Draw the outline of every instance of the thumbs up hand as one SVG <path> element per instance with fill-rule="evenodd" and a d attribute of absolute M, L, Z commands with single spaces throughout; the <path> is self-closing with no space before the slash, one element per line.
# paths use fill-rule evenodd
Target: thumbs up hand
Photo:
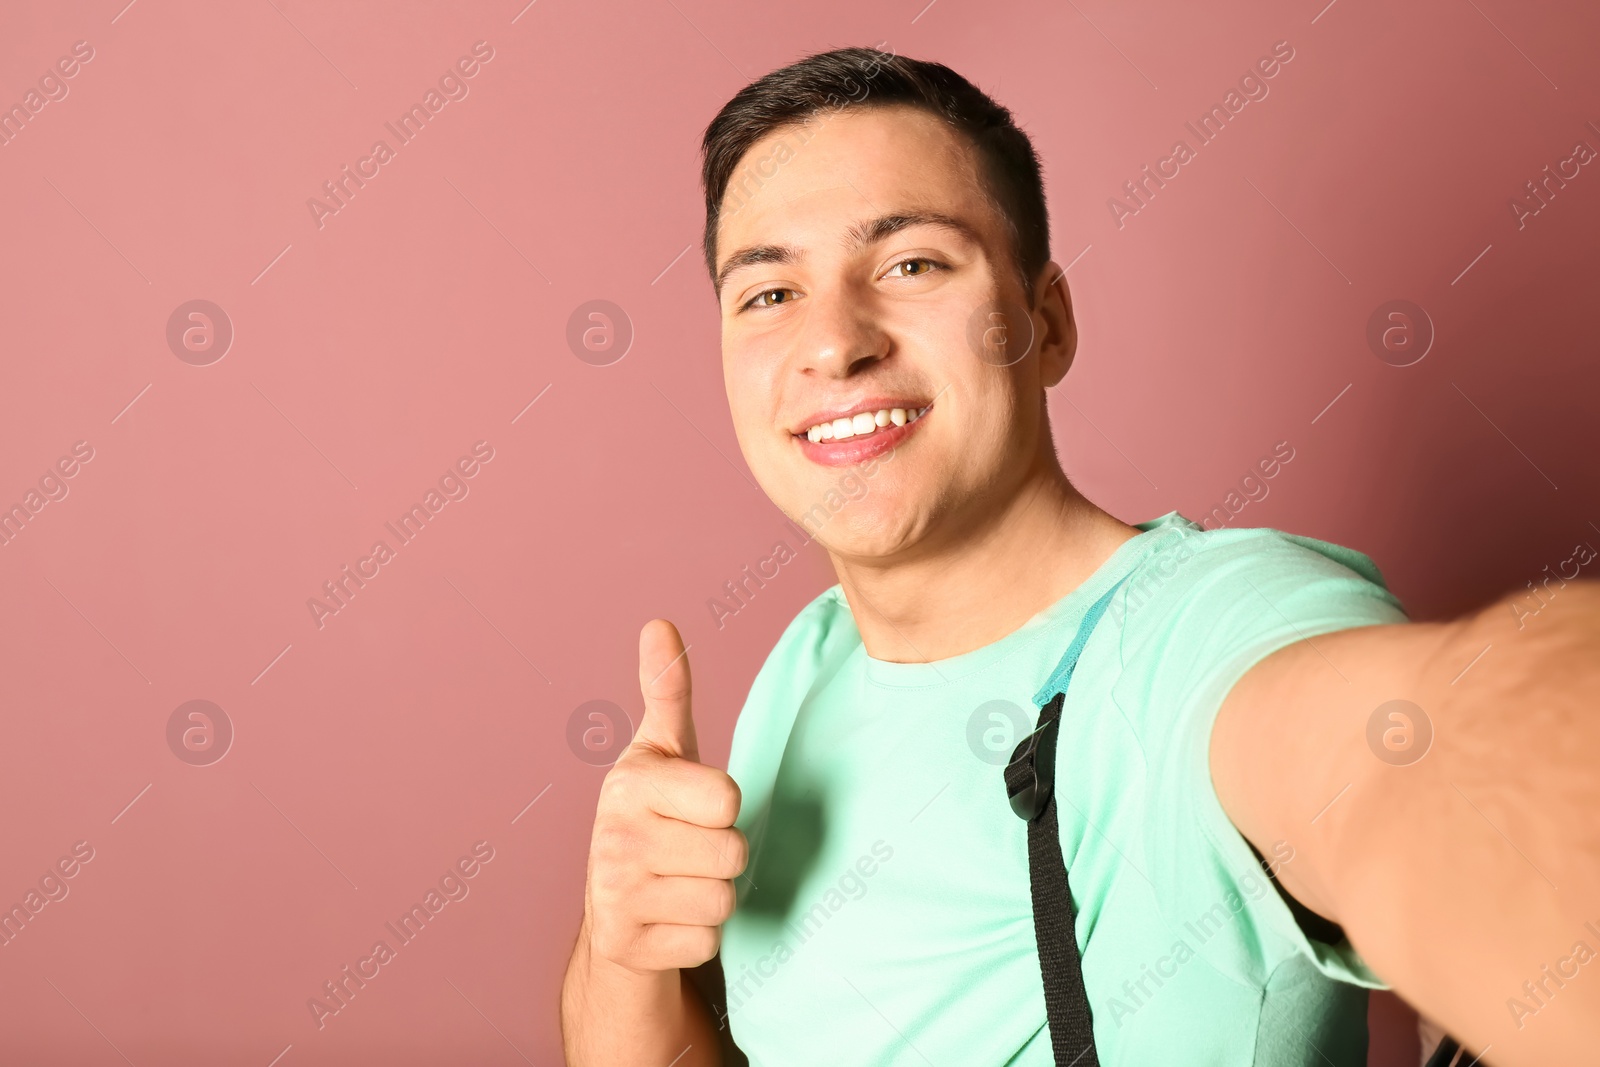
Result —
<path fill-rule="evenodd" d="M 734 824 L 741 802 L 739 786 L 723 771 L 700 763 L 691 707 L 691 676 L 681 636 L 669 621 L 657 619 L 647 623 L 640 633 L 640 684 L 646 710 L 632 742 L 612 767 L 601 787 L 591 844 L 585 900 L 585 923 L 593 953 L 641 974 L 697 966 L 715 956 L 720 944 L 720 926 L 735 910 L 734 881 L 745 870 L 749 844 Z"/>

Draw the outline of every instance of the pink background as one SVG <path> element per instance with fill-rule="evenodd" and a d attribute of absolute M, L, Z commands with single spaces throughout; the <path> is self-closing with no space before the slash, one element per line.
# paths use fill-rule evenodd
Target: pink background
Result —
<path fill-rule="evenodd" d="M 585 700 L 612 700 L 638 716 L 636 632 L 650 616 L 674 618 L 691 644 L 703 754 L 724 763 L 734 718 L 762 657 L 796 609 L 833 580 L 815 546 L 718 630 L 706 602 L 789 531 L 739 459 L 721 388 L 716 310 L 699 258 L 698 136 L 720 105 L 747 81 L 812 51 L 858 43 L 950 64 L 1012 108 L 1045 159 L 1056 259 L 1069 269 L 1082 336 L 1078 364 L 1051 402 L 1067 470 L 1089 496 L 1126 521 L 1209 510 L 1281 439 L 1296 455 L 1235 520 L 1337 540 L 1370 553 L 1416 617 L 1454 613 L 1539 577 L 1600 533 L 1594 309 L 1600 165 L 1589 164 L 1520 229 L 1508 202 L 1582 140 L 1600 149 L 1600 7 L 1576 2 L 1126 4 L 819 3 L 785 8 L 722 2 L 417 4 L 8 2 L 0 19 L 0 104 L 16 103 L 80 39 L 95 55 L 0 153 L 5 232 L 0 286 L 0 506 L 19 502 L 78 440 L 94 455 L 0 552 L 4 741 L 0 745 L 0 904 L 17 903 L 78 840 L 95 855 L 0 953 L 1 1060 L 87 1064 L 549 1063 L 559 1059 L 556 988 L 579 918 L 589 823 L 602 773 L 568 748 L 568 719 Z M 1255 101 L 1120 230 L 1106 204 L 1281 39 L 1296 51 Z M 495 858 L 320 1031 L 306 1003 L 480 840 Z M 306 603 L 431 487 L 478 440 L 494 450 L 467 488 L 319 629 Z M 320 229 L 305 203 L 376 140 L 478 40 L 494 49 L 467 87 Z M 1392 367 L 1367 347 L 1368 316 L 1402 297 L 1426 308 L 1437 335 L 1420 363 Z M 215 302 L 233 323 L 232 348 L 207 367 L 180 361 L 165 340 L 168 316 L 193 298 Z M 569 315 L 594 298 L 617 303 L 635 330 L 627 355 L 605 367 L 578 359 L 565 339 Z M 174 708 L 196 698 L 220 705 L 236 733 L 223 760 L 185 764 L 166 739 Z M 1378 1000 L 1380 1063 L 1416 1056 L 1403 1007 Z"/>

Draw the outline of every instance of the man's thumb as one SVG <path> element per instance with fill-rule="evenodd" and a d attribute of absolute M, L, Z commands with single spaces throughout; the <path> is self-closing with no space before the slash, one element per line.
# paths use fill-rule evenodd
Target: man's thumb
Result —
<path fill-rule="evenodd" d="M 698 761 L 698 751 L 691 707 L 691 676 L 685 647 L 675 625 L 664 619 L 655 619 L 645 624 L 640 633 L 640 682 L 645 710 L 633 742 L 647 744 L 665 754 Z"/>

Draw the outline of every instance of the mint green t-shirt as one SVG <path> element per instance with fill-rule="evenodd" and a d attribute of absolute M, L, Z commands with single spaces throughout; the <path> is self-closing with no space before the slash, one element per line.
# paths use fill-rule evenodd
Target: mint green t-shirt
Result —
<path fill-rule="evenodd" d="M 735 913 L 724 926 L 721 953 L 731 1034 L 754 1065 L 889 1064 L 983 1067 L 1053 1064 L 1032 915 L 1025 823 L 1009 809 L 1002 765 L 1038 716 L 1034 696 L 1052 673 L 1090 605 L 1125 576 L 1084 649 L 1067 693 L 1056 751 L 1059 823 L 1100 1064 L 1172 1067 L 1352 1067 L 1366 1063 L 1366 989 L 1384 987 L 1348 944 L 1311 940 L 1221 806 L 1209 776 L 1210 726 L 1229 688 L 1258 660 L 1296 640 L 1346 628 L 1406 621 L 1371 559 L 1348 548 L 1268 529 L 1204 529 L 1174 512 L 1144 523 L 1084 584 L 1006 636 L 972 652 L 929 663 L 891 663 L 868 657 L 839 586 L 828 589 L 797 614 L 759 671 L 735 729 L 728 769 L 743 791 L 739 826 L 752 846 Z M 1263 851 L 1273 867 L 1294 863 L 1292 842 Z"/>

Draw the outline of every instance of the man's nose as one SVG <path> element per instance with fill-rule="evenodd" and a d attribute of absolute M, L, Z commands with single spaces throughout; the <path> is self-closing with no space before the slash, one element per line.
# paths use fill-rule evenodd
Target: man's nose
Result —
<path fill-rule="evenodd" d="M 846 378 L 884 358 L 890 351 L 890 339 L 867 299 L 850 291 L 814 292 L 810 297 L 797 351 L 803 369 L 829 377 Z"/>

